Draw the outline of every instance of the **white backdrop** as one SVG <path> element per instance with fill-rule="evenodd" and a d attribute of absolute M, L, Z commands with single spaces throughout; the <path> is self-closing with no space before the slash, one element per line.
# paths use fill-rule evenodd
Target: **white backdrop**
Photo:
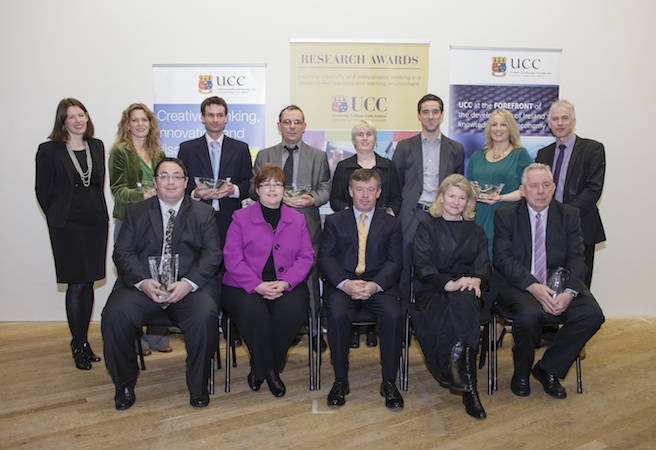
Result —
<path fill-rule="evenodd" d="M 651 238 L 656 209 L 651 206 L 656 151 L 650 143 L 656 91 L 653 85 L 655 29 L 650 20 L 656 16 L 656 3 L 636 0 L 555 0 L 537 3 L 518 0 L 447 2 L 408 0 L 402 3 L 389 0 L 368 1 L 334 0 L 326 4 L 296 0 L 223 2 L 203 0 L 158 0 L 95 2 L 32 0 L 8 0 L 0 8 L 2 133 L 5 139 L 0 176 L 2 190 L 0 230 L 0 321 L 34 321 L 65 320 L 63 287 L 56 284 L 46 224 L 34 196 L 34 156 L 39 143 L 45 141 L 53 125 L 56 105 L 62 97 L 76 97 L 86 105 L 96 126 L 96 135 L 110 148 L 121 112 L 130 102 L 152 103 L 152 64 L 266 63 L 267 67 L 267 146 L 279 141 L 275 125 L 278 111 L 289 102 L 289 42 L 291 38 L 342 39 L 413 39 L 430 41 L 429 91 L 441 96 L 448 105 L 450 45 L 476 45 L 539 48 L 562 48 L 561 95 L 576 104 L 579 135 L 604 142 L 607 153 L 606 184 L 600 206 L 609 241 L 597 254 L 592 290 L 608 316 L 656 316 L 650 268 L 654 266 L 656 246 Z M 94 316 L 97 320 L 116 277 L 109 247 L 107 279 L 98 285 Z M 106 190 L 111 212 L 111 194 Z"/>

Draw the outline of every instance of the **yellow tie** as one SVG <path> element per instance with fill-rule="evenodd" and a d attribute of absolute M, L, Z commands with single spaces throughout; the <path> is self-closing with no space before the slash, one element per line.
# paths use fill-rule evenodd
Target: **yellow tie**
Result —
<path fill-rule="evenodd" d="M 355 274 L 359 276 L 363 274 L 366 266 L 365 261 L 366 248 L 367 232 L 366 223 L 365 225 L 366 214 L 362 213 L 360 217 L 358 228 L 358 263 L 355 270 Z"/>

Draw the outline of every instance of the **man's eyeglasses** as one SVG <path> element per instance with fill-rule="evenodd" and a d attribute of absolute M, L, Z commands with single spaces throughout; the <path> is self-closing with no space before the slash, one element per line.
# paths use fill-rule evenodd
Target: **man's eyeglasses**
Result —
<path fill-rule="evenodd" d="M 292 124 L 292 122 L 295 126 L 299 126 L 303 124 L 304 122 L 301 120 L 297 119 L 293 121 L 289 119 L 286 119 L 281 121 L 281 123 L 285 126 L 291 126 Z"/>
<path fill-rule="evenodd" d="M 165 173 L 161 173 L 156 175 L 155 176 L 161 180 L 161 181 L 166 182 L 170 179 L 171 179 L 176 182 L 178 182 L 187 178 L 186 176 L 182 175 L 172 175 Z"/>

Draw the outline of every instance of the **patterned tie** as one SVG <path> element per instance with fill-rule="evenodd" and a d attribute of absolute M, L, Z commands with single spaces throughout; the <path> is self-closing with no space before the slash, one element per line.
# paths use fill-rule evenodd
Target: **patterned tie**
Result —
<path fill-rule="evenodd" d="M 535 258 L 533 274 L 541 284 L 546 284 L 547 278 L 547 260 L 545 242 L 545 236 L 546 236 L 544 224 L 541 214 L 537 212 L 536 217 L 535 233 L 534 242 L 534 258 Z"/>
<path fill-rule="evenodd" d="M 294 151 L 298 150 L 298 146 L 289 147 L 287 146 L 283 146 L 287 151 L 289 155 L 284 165 L 283 169 L 286 179 L 287 185 L 293 185 L 293 178 L 294 164 L 293 157 Z"/>
<path fill-rule="evenodd" d="M 365 220 L 367 214 L 361 213 L 359 222 L 358 227 L 358 262 L 355 271 L 355 275 L 359 276 L 363 274 L 366 266 L 365 261 L 366 248 L 367 234 L 367 230 Z"/>
<path fill-rule="evenodd" d="M 169 217 L 166 227 L 165 234 L 164 254 L 171 255 L 171 243 L 173 230 L 175 219 L 175 209 L 168 209 Z"/>
<path fill-rule="evenodd" d="M 211 158 L 211 162 L 213 175 L 213 180 L 218 180 L 219 176 L 220 159 L 219 148 L 219 141 L 210 141 L 211 152 L 210 154 Z M 219 211 L 220 207 L 219 206 L 219 199 L 212 199 L 212 205 L 215 211 Z"/>
<path fill-rule="evenodd" d="M 553 176 L 554 182 L 558 183 L 560 174 L 562 167 L 563 161 L 566 145 L 561 143 L 558 147 L 560 151 L 554 166 Z"/>

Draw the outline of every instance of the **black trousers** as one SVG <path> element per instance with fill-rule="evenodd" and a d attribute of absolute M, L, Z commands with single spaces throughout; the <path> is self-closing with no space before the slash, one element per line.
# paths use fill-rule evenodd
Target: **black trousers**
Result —
<path fill-rule="evenodd" d="M 545 324 L 563 324 L 555 336 L 553 343 L 545 352 L 541 361 L 542 368 L 547 372 L 560 378 L 564 378 L 577 356 L 590 338 L 596 333 L 605 320 L 602 311 L 593 296 L 582 294 L 572 301 L 567 310 L 558 317 L 545 312 L 539 302 L 528 291 L 521 291 L 513 287 L 506 287 L 501 290 L 497 302 L 513 321 L 513 338 L 515 343 L 513 350 L 515 372 L 517 376 L 527 378 L 533 365 L 535 348 L 538 344 Z"/>
<path fill-rule="evenodd" d="M 240 333 L 250 352 L 253 373 L 256 379 L 263 380 L 268 371 L 274 369 L 279 373 L 283 371 L 285 364 L 288 350 L 294 339 L 298 334 L 308 315 L 309 301 L 309 293 L 306 283 L 301 283 L 291 291 L 284 293 L 282 297 L 275 300 L 266 300 L 257 293 L 251 294 L 240 288 L 224 285 L 223 290 L 223 306 L 237 326 Z"/>
<path fill-rule="evenodd" d="M 134 288 L 119 288 L 112 292 L 102 313 L 101 329 L 104 342 L 104 354 L 106 366 L 117 388 L 121 389 L 136 383 L 139 369 L 135 349 L 135 341 L 138 329 L 150 320 L 164 313 L 185 335 L 185 344 L 187 353 L 186 366 L 186 380 L 191 396 L 207 395 L 209 373 L 212 356 L 216 353 L 218 345 L 218 301 L 202 289 L 188 294 L 185 298 L 163 310 L 160 305 L 150 300 L 146 295 Z"/>
<path fill-rule="evenodd" d="M 351 326 L 361 308 L 367 309 L 375 316 L 379 331 L 383 379 L 391 381 L 396 380 L 399 359 L 401 354 L 401 349 L 403 334 L 403 311 L 398 297 L 381 292 L 375 294 L 367 300 L 352 300 L 344 291 L 336 290 L 325 299 L 328 327 L 328 340 L 334 367 L 335 378 L 346 378 L 348 373 L 348 355 L 350 347 Z"/>

